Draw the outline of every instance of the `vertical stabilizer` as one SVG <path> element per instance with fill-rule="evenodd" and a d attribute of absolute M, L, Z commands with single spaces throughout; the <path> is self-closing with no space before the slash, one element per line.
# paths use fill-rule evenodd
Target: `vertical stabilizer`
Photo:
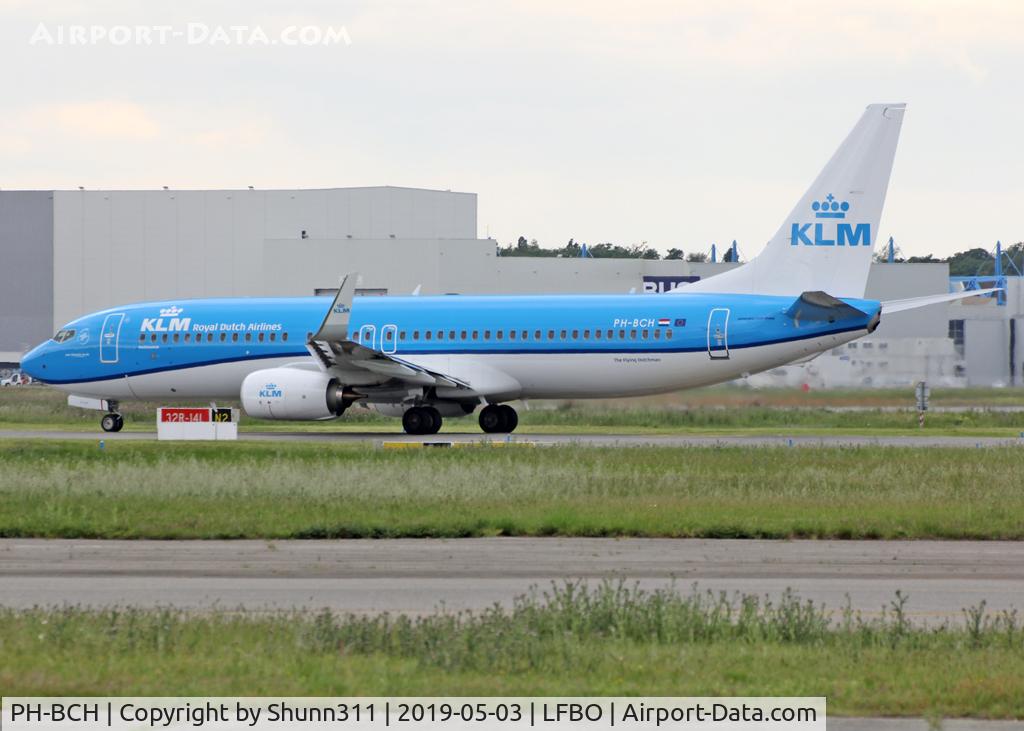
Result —
<path fill-rule="evenodd" d="M 746 265 L 672 291 L 680 294 L 693 291 L 797 296 L 804 291 L 823 291 L 835 297 L 863 297 L 906 104 L 872 104 L 866 111 L 762 252 Z"/>

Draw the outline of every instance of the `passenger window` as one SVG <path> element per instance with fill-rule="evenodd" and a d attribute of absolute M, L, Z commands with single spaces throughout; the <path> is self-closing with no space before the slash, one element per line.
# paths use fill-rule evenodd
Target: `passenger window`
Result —
<path fill-rule="evenodd" d="M 407 339 L 407 335 L 406 331 L 401 331 L 399 334 L 399 339 L 400 341 L 404 341 Z"/>
<path fill-rule="evenodd" d="M 661 333 L 660 329 L 657 329 L 653 331 L 654 340 L 655 339 L 660 339 Z"/>
<path fill-rule="evenodd" d="M 648 339 L 649 333 L 650 332 L 646 329 L 645 329 L 641 331 L 641 335 L 642 339 Z"/>
<path fill-rule="evenodd" d="M 456 335 L 455 331 L 449 331 L 448 339 L 451 340 L 455 340 Z"/>
<path fill-rule="evenodd" d="M 619 330 L 619 339 L 623 341 L 626 337 L 626 331 L 624 330 Z"/>
<path fill-rule="evenodd" d="M 500 330 L 496 332 L 496 336 L 498 340 L 502 340 L 503 338 L 503 332 L 504 331 Z"/>
<path fill-rule="evenodd" d="M 613 331 L 614 330 L 608 329 L 607 332 L 607 338 L 608 340 L 612 340 L 614 336 Z"/>
<path fill-rule="evenodd" d="M 264 333 L 260 332 L 258 335 L 258 340 L 259 342 L 263 342 L 264 340 Z"/>
<path fill-rule="evenodd" d="M 601 339 L 602 335 L 602 331 L 598 329 L 595 329 L 594 334 L 595 339 Z"/>
<path fill-rule="evenodd" d="M 549 330 L 548 333 L 548 339 L 550 340 L 554 340 L 555 336 L 555 334 L 553 330 Z"/>
<path fill-rule="evenodd" d="M 289 333 L 285 332 L 283 333 L 282 334 L 282 341 L 287 341 L 288 339 L 288 334 Z"/>
<path fill-rule="evenodd" d="M 178 333 L 174 333 L 173 338 L 173 342 L 177 344 L 180 340 L 180 334 Z"/>
<path fill-rule="evenodd" d="M 237 332 L 233 333 L 232 334 L 232 342 L 237 342 L 239 338 L 239 336 Z"/>
<path fill-rule="evenodd" d="M 467 331 L 462 330 L 460 334 L 460 339 L 464 342 L 467 338 Z"/>
<path fill-rule="evenodd" d="M 630 339 L 632 340 L 636 340 L 637 336 L 637 330 L 635 329 L 631 329 L 630 334 Z"/>
<path fill-rule="evenodd" d="M 509 339 L 511 340 L 515 340 L 516 338 L 517 332 L 514 330 L 510 330 L 509 335 Z"/>
<path fill-rule="evenodd" d="M 485 340 L 489 340 L 491 336 L 491 331 L 485 329 L 484 334 L 484 338 Z"/>
<path fill-rule="evenodd" d="M 419 338 L 419 331 L 417 330 L 418 331 L 413 331 L 413 340 L 418 340 Z"/>
<path fill-rule="evenodd" d="M 668 341 L 668 339 L 672 339 L 673 335 L 673 333 L 672 329 L 667 329 L 665 332 L 665 337 Z"/>
<path fill-rule="evenodd" d="M 306 339 L 308 341 L 312 340 L 313 334 L 312 332 L 307 332 Z"/>
<path fill-rule="evenodd" d="M 527 330 L 523 330 L 521 334 L 521 340 L 528 340 L 529 334 Z"/>
<path fill-rule="evenodd" d="M 590 338 L 590 332 L 587 328 L 583 332 L 583 336 L 586 341 Z"/>
<path fill-rule="evenodd" d="M 226 340 L 226 333 L 221 332 L 223 333 L 220 334 L 220 340 L 221 342 L 225 342 Z"/>
<path fill-rule="evenodd" d="M 538 341 L 542 340 L 542 333 L 540 330 L 536 330 L 534 334 L 534 339 Z"/>
<path fill-rule="evenodd" d="M 139 338 L 139 342 L 144 342 L 145 340 L 145 334 L 140 334 Z"/>
<path fill-rule="evenodd" d="M 251 342 L 252 338 L 252 334 L 250 333 L 245 333 L 245 341 L 247 342 Z"/>
<path fill-rule="evenodd" d="M 390 341 L 388 342 L 392 341 L 393 337 L 393 330 L 387 328 L 385 336 L 385 340 Z"/>
<path fill-rule="evenodd" d="M 573 330 L 572 333 L 572 339 L 575 340 L 579 339 L 579 331 L 577 330 Z"/>
<path fill-rule="evenodd" d="M 184 336 L 184 342 L 188 343 L 189 342 L 191 341 L 191 334 L 187 332 Z"/>
<path fill-rule="evenodd" d="M 477 340 L 478 338 L 478 331 L 472 331 L 472 338 L 473 340 Z"/>
<path fill-rule="evenodd" d="M 432 332 L 430 331 L 425 331 L 424 336 L 425 334 L 425 339 L 429 341 L 430 340 L 432 339 Z"/>
<path fill-rule="evenodd" d="M 565 340 L 567 336 L 567 331 L 565 330 L 561 330 L 560 333 L 560 338 L 561 340 Z"/>

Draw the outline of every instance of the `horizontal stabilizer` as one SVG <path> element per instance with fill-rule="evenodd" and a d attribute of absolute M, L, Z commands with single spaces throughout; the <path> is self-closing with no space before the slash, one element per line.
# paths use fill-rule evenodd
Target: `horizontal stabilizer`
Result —
<path fill-rule="evenodd" d="M 836 322 L 841 320 L 863 318 L 868 314 L 822 291 L 809 291 L 803 293 L 785 313 L 795 320 Z"/>
<path fill-rule="evenodd" d="M 929 295 L 920 297 L 886 301 L 882 302 L 882 313 L 889 314 L 914 309 L 931 305 L 945 303 L 1001 291 L 1003 288 L 995 287 L 982 290 L 972 290 L 945 294 Z"/>

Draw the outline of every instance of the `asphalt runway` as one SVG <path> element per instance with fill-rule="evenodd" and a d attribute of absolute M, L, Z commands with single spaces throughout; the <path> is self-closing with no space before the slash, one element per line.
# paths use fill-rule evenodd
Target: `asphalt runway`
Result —
<path fill-rule="evenodd" d="M 834 446 L 940 448 L 962 447 L 975 448 L 1024 446 L 1024 437 L 896 436 L 818 435 L 785 436 L 781 435 L 721 436 L 706 436 L 687 434 L 627 435 L 605 434 L 535 434 L 487 435 L 480 432 L 448 433 L 426 436 L 415 436 L 402 433 L 360 432 L 243 432 L 239 433 L 239 441 L 319 442 L 343 444 L 365 444 L 371 446 L 385 444 L 436 444 L 527 443 L 542 446 L 573 444 L 596 446 L 641 446 L 694 447 L 722 446 L 791 447 Z M 0 439 L 47 439 L 125 441 L 156 441 L 156 432 L 131 432 L 111 433 L 74 431 L 0 430 Z"/>
<path fill-rule="evenodd" d="M 912 619 L 925 623 L 962 617 L 961 609 L 985 601 L 991 611 L 1024 607 L 1024 542 L 858 541 L 765 541 L 644 539 L 485 538 L 444 540 L 210 541 L 0 540 L 0 604 L 11 607 L 59 604 L 172 606 L 193 610 L 246 608 L 272 610 L 329 607 L 342 612 L 370 613 L 383 611 L 412 613 L 483 608 L 498 602 L 506 604 L 533 587 L 543 590 L 562 580 L 624 579 L 645 588 L 668 587 L 687 593 L 695 582 L 703 590 L 753 593 L 777 597 L 788 588 L 838 611 L 849 599 L 852 609 L 874 616 L 901 591 L 910 598 L 905 608 Z"/>

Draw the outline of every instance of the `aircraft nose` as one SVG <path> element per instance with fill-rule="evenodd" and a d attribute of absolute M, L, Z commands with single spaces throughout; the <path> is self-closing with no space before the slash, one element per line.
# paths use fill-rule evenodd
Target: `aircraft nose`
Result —
<path fill-rule="evenodd" d="M 45 344 L 36 347 L 24 355 L 21 360 L 20 366 L 22 371 L 34 379 L 42 381 L 46 381 L 45 356 Z"/>

